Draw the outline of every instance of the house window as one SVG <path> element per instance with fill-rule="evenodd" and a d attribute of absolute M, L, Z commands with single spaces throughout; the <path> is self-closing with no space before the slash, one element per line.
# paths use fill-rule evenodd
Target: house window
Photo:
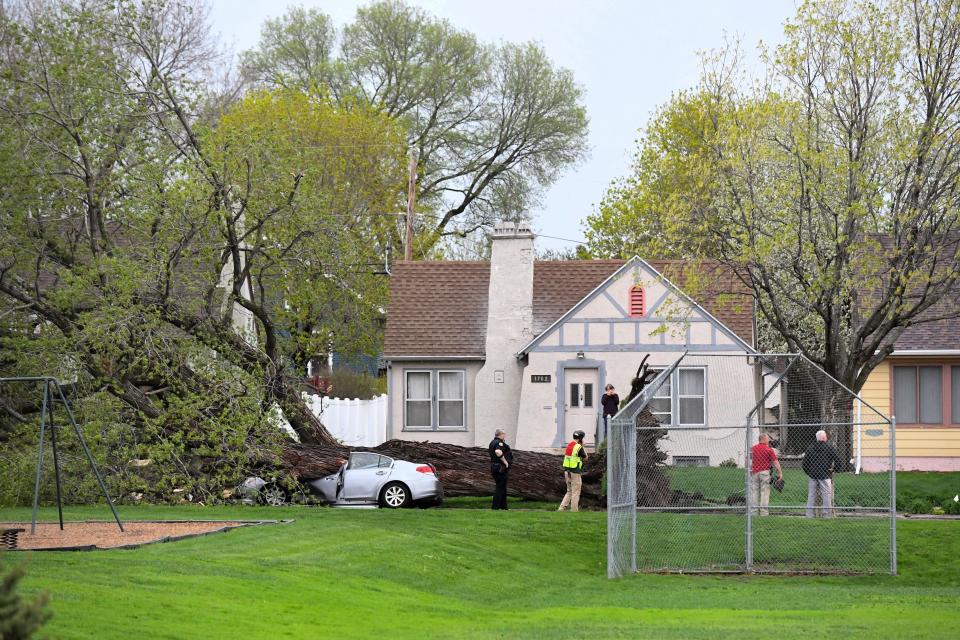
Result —
<path fill-rule="evenodd" d="M 649 407 L 651 412 L 660 423 L 668 425 L 672 424 L 672 390 L 671 379 L 667 378 L 656 392 L 650 402 Z M 659 370 L 655 373 L 659 375 Z"/>
<path fill-rule="evenodd" d="M 594 384 L 590 383 L 570 383 L 569 387 L 570 391 L 569 402 L 571 408 L 591 408 L 594 406 L 593 393 Z"/>
<path fill-rule="evenodd" d="M 460 371 L 438 371 L 438 428 L 463 428 L 465 424 L 464 416 L 465 412 L 464 373 Z"/>
<path fill-rule="evenodd" d="M 918 424 L 927 425 L 960 424 L 960 366 L 936 365 L 927 365 L 905 366 L 899 365 L 893 367 L 893 397 L 894 413 L 899 424 Z"/>
<path fill-rule="evenodd" d="M 706 425 L 706 369 L 701 367 L 694 368 L 679 368 L 675 370 L 670 379 L 664 382 L 654 395 L 649 405 L 650 411 L 662 424 L 687 427 L 701 427 Z"/>
<path fill-rule="evenodd" d="M 432 375 L 430 371 L 406 371 L 406 397 L 405 428 L 432 428 L 433 423 L 431 389 L 431 379 Z"/>
<path fill-rule="evenodd" d="M 679 424 L 699 426 L 705 424 L 706 407 L 705 402 L 706 395 L 705 388 L 705 368 L 691 368 L 689 369 L 679 369 L 677 373 L 678 381 L 677 389 L 679 416 Z"/>
<path fill-rule="evenodd" d="M 404 429 L 409 430 L 426 430 L 465 429 L 465 372 L 461 370 L 410 370 L 405 372 L 405 416 Z"/>
<path fill-rule="evenodd" d="M 709 456 L 673 456 L 673 467 L 709 467 Z"/>
<path fill-rule="evenodd" d="M 643 317 L 645 314 L 645 293 L 643 287 L 636 285 L 630 290 L 629 307 L 629 315 L 632 317 Z"/>
<path fill-rule="evenodd" d="M 960 366 L 951 366 L 951 397 L 952 401 L 951 405 L 952 409 L 952 424 L 960 424 Z"/>

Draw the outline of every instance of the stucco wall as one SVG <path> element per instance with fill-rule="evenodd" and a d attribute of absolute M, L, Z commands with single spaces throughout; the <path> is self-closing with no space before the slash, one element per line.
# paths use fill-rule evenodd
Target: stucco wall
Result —
<path fill-rule="evenodd" d="M 519 448 L 535 450 L 552 450 L 568 440 L 570 435 L 565 428 L 561 431 L 565 366 L 595 366 L 598 371 L 598 392 L 607 383 L 613 383 L 622 399 L 629 393 L 630 383 L 646 352 L 641 344 L 634 352 L 584 352 L 584 359 L 577 359 L 577 352 L 531 352 L 523 378 L 520 414 L 516 443 Z M 670 440 L 662 446 L 669 455 L 709 456 L 712 465 L 731 458 L 742 464 L 745 441 L 745 417 L 755 403 L 752 366 L 748 365 L 745 356 L 688 354 L 680 366 L 687 367 L 703 367 L 706 371 L 707 429 L 671 430 Z M 671 365 L 683 352 L 656 352 L 650 354 L 649 364 L 652 369 Z M 551 383 L 535 383 L 530 380 L 532 375 L 551 375 Z M 586 440 L 593 442 L 592 432 Z M 602 409 L 597 401 L 597 413 Z"/>

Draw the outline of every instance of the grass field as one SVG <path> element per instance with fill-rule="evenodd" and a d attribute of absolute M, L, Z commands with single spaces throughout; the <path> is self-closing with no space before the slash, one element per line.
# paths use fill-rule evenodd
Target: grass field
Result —
<path fill-rule="evenodd" d="M 29 573 L 22 586 L 27 593 L 49 590 L 54 618 L 43 631 L 56 638 L 441 638 L 792 638 L 955 638 L 960 622 L 960 521 L 900 521 L 899 527 L 900 576 L 800 577 L 638 575 L 615 581 L 605 579 L 605 514 L 601 512 L 559 513 L 543 510 L 497 512 L 463 509 L 382 511 L 317 508 L 199 507 L 125 507 L 120 514 L 127 519 L 165 519 L 294 518 L 294 524 L 237 529 L 226 533 L 129 550 L 85 552 L 20 552 L 4 554 L 0 564 L 23 563 Z M 110 512 L 103 508 L 68 508 L 68 519 L 102 518 Z M 29 520 L 29 509 L 2 509 L 0 519 Z M 55 520 L 55 511 L 47 509 L 43 519 Z"/>
<path fill-rule="evenodd" d="M 960 472 L 898 472 L 897 477 L 897 507 L 899 511 L 926 512 L 932 505 L 946 508 L 948 513 L 952 511 L 960 513 L 953 500 L 960 487 Z M 678 489 L 691 493 L 700 492 L 706 499 L 723 504 L 730 496 L 743 496 L 745 483 L 744 470 L 740 468 L 719 468 L 678 467 L 669 469 L 671 488 Z M 887 473 L 839 473 L 834 476 L 836 504 L 841 507 L 861 507 L 885 509 L 889 507 L 890 477 Z M 771 492 L 771 505 L 805 505 L 807 497 L 807 477 L 800 469 L 784 469 L 786 485 L 783 493 Z M 912 506 L 919 504 L 926 505 L 912 510 Z"/>

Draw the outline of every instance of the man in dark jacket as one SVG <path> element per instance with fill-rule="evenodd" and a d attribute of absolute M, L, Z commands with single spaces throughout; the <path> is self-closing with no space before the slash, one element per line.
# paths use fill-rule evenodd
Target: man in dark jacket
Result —
<path fill-rule="evenodd" d="M 808 498 L 806 508 L 806 517 L 813 518 L 818 491 L 822 501 L 822 513 L 824 517 L 833 517 L 833 497 L 832 476 L 834 472 L 843 469 L 843 464 L 835 448 L 827 442 L 827 433 L 821 430 L 816 433 L 816 441 L 809 446 L 805 453 L 802 465 L 804 471 L 808 477 Z"/>
<path fill-rule="evenodd" d="M 513 460 L 512 451 L 506 443 L 506 432 L 502 429 L 496 429 L 495 436 L 488 448 L 491 461 L 491 471 L 495 484 L 495 490 L 491 509 L 498 510 L 507 510 L 507 487 L 508 473 Z"/>

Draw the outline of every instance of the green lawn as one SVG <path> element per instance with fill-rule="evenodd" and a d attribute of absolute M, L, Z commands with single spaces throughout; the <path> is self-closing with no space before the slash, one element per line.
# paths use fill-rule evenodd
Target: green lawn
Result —
<path fill-rule="evenodd" d="M 938 638 L 955 636 L 960 620 L 960 521 L 901 521 L 899 528 L 900 576 L 794 577 L 639 575 L 611 582 L 605 579 L 605 514 L 601 512 L 559 513 L 543 510 L 499 512 L 459 509 L 385 511 L 315 508 L 203 507 L 124 507 L 120 513 L 127 519 L 164 519 L 295 518 L 292 525 L 247 528 L 173 543 L 120 551 L 7 553 L 0 563 L 22 562 L 26 567 L 25 591 L 50 590 L 55 617 L 44 631 L 57 638 L 542 638 L 810 638 Z M 110 513 L 104 507 L 67 509 L 68 519 L 101 518 Z M 0 519 L 29 519 L 29 509 L 0 509 Z M 55 520 L 55 510 L 45 509 L 44 520 Z"/>
<path fill-rule="evenodd" d="M 960 472 L 899 472 L 897 476 L 897 507 L 899 511 L 928 512 L 932 506 L 940 506 L 949 512 L 960 513 L 960 506 L 952 500 L 960 491 Z M 679 489 L 689 493 L 701 493 L 709 501 L 723 503 L 731 496 L 743 496 L 745 483 L 744 470 L 740 468 L 719 468 L 676 467 L 668 469 L 672 489 Z M 889 508 L 890 476 L 885 473 L 839 473 L 834 476 L 836 504 L 841 507 Z M 805 505 L 807 497 L 807 477 L 800 469 L 784 469 L 786 485 L 783 493 L 771 492 L 771 505 Z"/>

